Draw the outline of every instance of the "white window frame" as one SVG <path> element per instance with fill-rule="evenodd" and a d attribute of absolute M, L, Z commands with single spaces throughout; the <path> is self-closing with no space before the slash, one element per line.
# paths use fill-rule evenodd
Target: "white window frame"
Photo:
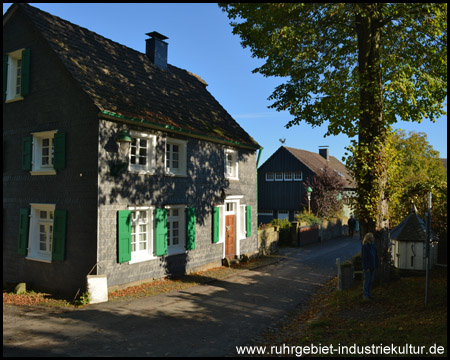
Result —
<path fill-rule="evenodd" d="M 56 175 L 56 171 L 53 166 L 54 154 L 54 142 L 53 144 L 54 137 L 58 130 L 53 130 L 49 131 L 30 133 L 33 137 L 32 144 L 32 166 L 31 175 Z M 51 164 L 45 165 L 42 164 L 42 160 L 43 156 L 42 152 L 44 147 L 42 141 L 48 138 L 50 143 L 49 151 L 49 157 Z"/>
<path fill-rule="evenodd" d="M 187 176 L 187 141 L 178 139 L 170 138 L 165 138 L 164 155 L 164 162 L 165 174 L 171 176 Z M 173 145 L 178 146 L 178 159 L 174 159 Z M 178 168 L 173 167 L 174 161 L 178 161 Z M 169 145 L 170 150 L 166 149 Z"/>
<path fill-rule="evenodd" d="M 302 171 L 294 171 L 293 178 L 294 181 L 302 181 L 303 176 Z M 300 174 L 300 177 L 298 177 L 298 174 Z"/>
<path fill-rule="evenodd" d="M 156 135 L 151 134 L 132 130 L 131 129 L 130 134 L 133 139 L 142 139 L 147 141 L 146 154 L 146 165 L 134 164 L 131 163 L 132 153 L 132 149 L 133 145 L 130 145 L 129 156 L 129 164 L 128 168 L 129 172 L 141 174 L 154 174 L 156 170 L 156 150 Z M 138 162 L 139 154 L 135 154 L 136 158 L 136 162 Z"/>
<path fill-rule="evenodd" d="M 18 78 L 18 69 L 19 61 L 22 62 L 22 53 L 25 49 L 23 48 L 7 54 L 8 56 L 8 66 L 7 79 L 6 98 L 6 102 L 11 102 L 20 100 L 24 100 L 21 94 L 21 81 L 19 76 Z M 18 92 L 16 91 L 18 87 Z"/>
<path fill-rule="evenodd" d="M 293 179 L 293 172 L 284 172 L 284 181 L 292 181 Z"/>
<path fill-rule="evenodd" d="M 141 230 L 140 226 L 145 224 L 147 229 L 146 234 L 146 250 L 141 250 L 137 249 L 131 252 L 131 257 L 130 264 L 154 259 L 158 258 L 154 254 L 154 234 L 153 213 L 154 207 L 150 206 L 129 206 L 128 210 L 132 211 L 131 218 L 131 226 L 136 228 L 134 233 L 132 227 L 131 233 L 131 237 L 133 240 L 133 234 L 135 234 L 136 245 L 139 245 L 139 238 L 141 234 L 140 230 Z M 140 215 L 145 212 L 145 217 Z"/>
<path fill-rule="evenodd" d="M 51 263 L 52 259 L 52 249 L 54 225 L 54 215 L 56 204 L 40 204 L 32 203 L 30 206 L 30 218 L 29 233 L 27 253 L 26 259 L 44 262 Z M 41 226 L 43 226 L 47 229 L 43 232 L 46 234 L 46 243 L 49 245 L 47 250 L 40 250 L 41 234 Z M 46 220 L 41 218 L 41 212 L 47 212 Z M 53 212 L 53 216 L 49 215 Z"/>
<path fill-rule="evenodd" d="M 265 176 L 266 174 L 265 180 L 268 181 L 273 182 L 274 180 L 275 175 L 274 174 L 273 172 L 266 172 Z"/>
<path fill-rule="evenodd" d="M 283 181 L 283 172 L 275 172 L 275 181 Z"/>
<path fill-rule="evenodd" d="M 225 178 L 232 180 L 239 180 L 238 163 L 238 152 L 237 150 L 229 149 L 225 149 L 224 153 L 225 159 L 225 164 L 224 162 L 225 170 Z M 228 157 L 231 156 L 231 159 Z"/>
<path fill-rule="evenodd" d="M 168 249 L 167 256 L 179 254 L 186 253 L 186 205 L 169 205 L 171 206 L 164 206 L 167 211 L 167 233 Z M 177 237 L 178 243 L 174 245 L 173 242 L 174 237 L 173 234 L 174 227 L 174 223 L 177 223 Z M 178 214 L 173 216 L 173 210 L 177 210 Z"/>

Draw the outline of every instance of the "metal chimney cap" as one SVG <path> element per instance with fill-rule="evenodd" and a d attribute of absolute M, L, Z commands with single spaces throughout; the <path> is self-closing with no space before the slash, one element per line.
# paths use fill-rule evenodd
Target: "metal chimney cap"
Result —
<path fill-rule="evenodd" d="M 146 33 L 146 35 L 150 37 L 159 39 L 160 40 L 165 40 L 169 38 L 155 31 L 152 32 Z"/>

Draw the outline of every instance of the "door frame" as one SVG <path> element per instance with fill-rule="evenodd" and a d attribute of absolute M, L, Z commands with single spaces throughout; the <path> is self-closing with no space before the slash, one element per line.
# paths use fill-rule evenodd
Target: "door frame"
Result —
<path fill-rule="evenodd" d="M 226 228 L 225 230 L 226 222 L 226 216 L 231 215 L 235 215 L 235 229 L 234 233 L 235 243 L 235 256 L 240 257 L 240 242 L 239 233 L 238 229 L 240 229 L 240 223 L 241 215 L 240 217 L 241 205 L 241 200 L 245 196 L 241 195 L 234 195 L 232 196 L 227 196 L 224 201 L 223 210 L 222 229 L 220 229 L 224 237 L 223 254 L 222 258 L 225 258 L 225 250 L 226 242 L 225 244 Z M 227 204 L 233 204 L 233 211 L 227 211 Z"/>

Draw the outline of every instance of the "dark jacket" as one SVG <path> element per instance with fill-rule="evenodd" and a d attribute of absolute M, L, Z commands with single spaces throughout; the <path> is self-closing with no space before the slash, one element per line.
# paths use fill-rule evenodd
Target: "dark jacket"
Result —
<path fill-rule="evenodd" d="M 378 259 L 375 243 L 367 243 L 362 246 L 362 264 L 363 270 L 372 270 L 372 271 L 377 267 Z"/>
<path fill-rule="evenodd" d="M 354 218 L 350 218 L 348 221 L 348 225 L 350 228 L 354 228 L 356 224 L 356 219 Z"/>

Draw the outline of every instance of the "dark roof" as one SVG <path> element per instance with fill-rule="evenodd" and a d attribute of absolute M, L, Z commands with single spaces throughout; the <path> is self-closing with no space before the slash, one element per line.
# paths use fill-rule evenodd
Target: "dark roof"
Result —
<path fill-rule="evenodd" d="M 406 241 L 425 242 L 427 238 L 426 224 L 424 222 L 415 212 L 412 212 L 399 224 L 390 231 L 390 238 L 395 240 L 402 241 Z M 432 238 L 436 239 L 436 235 L 432 234 Z"/>
<path fill-rule="evenodd" d="M 145 54 L 139 52 L 27 4 L 14 4 L 22 9 L 52 48 L 73 77 L 97 107 L 102 114 L 108 114 L 128 119 L 140 120 L 163 128 L 181 131 L 187 134 L 200 135 L 216 141 L 259 148 L 258 144 L 227 112 L 206 89 L 207 85 L 199 76 L 169 64 L 165 71 L 152 64 Z"/>
<path fill-rule="evenodd" d="M 328 162 L 323 156 L 318 153 L 287 147 L 283 147 L 315 173 L 319 173 L 319 171 L 327 166 L 336 171 L 337 173 L 342 175 L 345 183 L 345 188 L 355 188 L 355 183 L 344 164 L 339 161 L 338 159 L 333 156 L 329 156 Z"/>

